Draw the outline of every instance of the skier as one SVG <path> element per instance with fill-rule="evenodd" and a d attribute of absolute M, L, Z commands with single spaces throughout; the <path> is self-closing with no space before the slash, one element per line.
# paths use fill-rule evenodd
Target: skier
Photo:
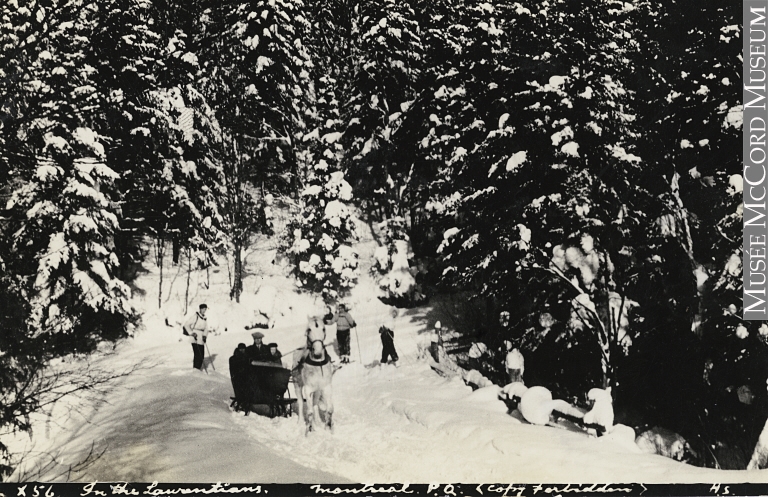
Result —
<path fill-rule="evenodd" d="M 386 364 L 391 356 L 392 362 L 395 366 L 399 358 L 395 349 L 394 342 L 394 331 L 396 320 L 398 316 L 398 309 L 393 308 L 390 315 L 391 316 L 386 325 L 380 327 L 379 331 L 381 338 L 383 350 L 382 351 L 381 364 Z"/>
<path fill-rule="evenodd" d="M 199 310 L 184 323 L 183 328 L 183 333 L 191 337 L 193 352 L 193 368 L 202 370 L 204 358 L 204 349 L 208 333 L 208 328 L 206 316 L 207 309 L 207 305 L 204 303 L 199 305 Z"/>
<path fill-rule="evenodd" d="M 341 363 L 350 363 L 350 343 L 351 329 L 356 327 L 356 323 L 350 314 L 348 305 L 340 303 L 339 308 L 338 316 L 336 320 L 337 328 L 337 341 L 341 358 Z"/>

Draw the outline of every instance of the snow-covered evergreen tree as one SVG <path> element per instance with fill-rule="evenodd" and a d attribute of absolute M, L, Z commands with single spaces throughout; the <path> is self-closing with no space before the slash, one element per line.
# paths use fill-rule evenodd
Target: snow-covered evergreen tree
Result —
<path fill-rule="evenodd" d="M 211 111 L 196 84 L 196 75 L 200 69 L 196 55 L 185 47 L 188 38 L 183 31 L 157 31 L 164 26 L 152 21 L 161 16 L 149 4 L 114 0 L 103 5 L 98 14 L 98 25 L 91 54 L 93 65 L 98 68 L 99 89 L 105 96 L 103 108 L 106 129 L 102 132 L 111 134 L 113 146 L 108 149 L 110 164 L 123 173 L 121 183 L 123 206 L 127 219 L 141 219 L 139 227 L 130 222 L 128 228 L 153 235 L 161 249 L 167 241 L 173 243 L 175 263 L 181 245 L 197 252 L 200 263 L 207 263 L 218 240 L 218 228 L 221 224 L 215 198 L 221 184 L 221 171 L 215 157 L 220 141 Z"/>
<path fill-rule="evenodd" d="M 348 166 L 370 198 L 381 198 L 378 203 L 388 216 L 403 215 L 395 211 L 402 210 L 398 192 L 405 187 L 412 164 L 408 157 L 402 157 L 397 135 L 409 110 L 413 104 L 422 65 L 423 51 L 415 12 L 409 4 L 387 0 L 373 0 L 359 5 L 359 16 L 352 32 L 355 41 L 352 56 L 353 76 L 349 95 L 344 103 L 344 118 L 346 122 L 345 139 L 348 149 Z"/>
<path fill-rule="evenodd" d="M 294 272 L 299 288 L 321 295 L 325 302 L 334 302 L 346 296 L 358 279 L 358 255 L 351 244 L 355 236 L 355 230 L 351 208 L 348 203 L 352 198 L 352 190 L 341 171 L 329 171 L 320 169 L 316 165 L 301 195 L 299 213 L 287 227 L 287 252 L 294 263 Z"/>
<path fill-rule="evenodd" d="M 87 128 L 76 128 L 73 134 L 50 132 L 44 136 L 45 144 L 35 180 L 15 191 L 7 207 L 20 221 L 13 248 L 14 253 L 23 254 L 35 246 L 42 245 L 42 250 L 34 254 L 38 270 L 29 279 L 28 293 L 33 311 L 30 324 L 36 334 L 50 334 L 52 340 L 75 344 L 75 350 L 88 351 L 104 338 L 115 339 L 127 334 L 126 325 L 134 313 L 129 302 L 131 292 L 127 285 L 116 277 L 119 262 L 115 251 L 114 236 L 120 225 L 111 200 L 114 182 L 118 175 L 106 165 L 98 154 L 103 148 L 94 132 Z M 87 147 L 95 152 L 93 156 L 77 154 L 76 149 Z"/>
<path fill-rule="evenodd" d="M 417 283 L 411 261 L 413 257 L 405 220 L 398 216 L 382 222 L 379 226 L 383 234 L 383 244 L 377 248 L 374 254 L 374 262 L 372 266 L 372 272 L 379 277 L 378 286 L 383 292 L 384 301 L 406 306 L 417 304 L 424 301 L 425 296 L 422 292 L 421 285 Z"/>
<path fill-rule="evenodd" d="M 95 69 L 87 63 L 88 38 L 92 35 L 96 20 L 92 3 L 51 10 L 16 5 L 16 14 L 34 16 L 40 40 L 28 49 L 38 51 L 36 60 L 26 58 L 29 83 L 18 88 L 19 119 L 13 123 L 27 158 L 10 163 L 14 186 L 8 205 L 10 224 L 4 234 L 13 240 L 7 244 L 10 254 L 8 269 L 24 279 L 25 296 L 31 305 L 29 324 L 33 334 L 47 336 L 54 353 L 64 355 L 74 351 L 89 351 L 101 338 L 115 339 L 126 335 L 134 313 L 129 303 L 130 290 L 118 277 L 119 262 L 115 245 L 115 235 L 120 225 L 114 183 L 120 176 L 106 164 L 105 138 L 90 127 L 97 117 L 99 95 L 94 84 Z"/>
<path fill-rule="evenodd" d="M 458 51 L 454 65 L 437 78 L 429 130 L 422 141 L 431 159 L 445 161 L 435 185 L 435 201 L 427 206 L 446 220 L 444 240 L 439 249 L 444 263 L 443 280 L 455 288 L 472 288 L 504 307 L 523 299 L 528 304 L 510 306 L 524 313 L 513 319 L 535 325 L 537 315 L 553 306 L 563 308 L 561 321 L 570 322 L 568 309 L 578 309 L 580 328 L 565 326 L 571 341 L 600 345 L 602 375 L 610 379 L 619 337 L 618 316 L 626 315 L 626 307 L 611 317 L 610 292 L 618 292 L 630 299 L 622 273 L 622 251 L 647 235 L 652 226 L 643 221 L 645 212 L 654 207 L 654 197 L 643 183 L 664 180 L 643 167 L 633 149 L 638 132 L 633 128 L 636 111 L 624 82 L 632 75 L 624 54 L 634 49 L 625 5 L 620 3 L 544 2 L 524 7 L 466 3 L 466 9 L 449 32 L 454 32 Z M 559 289 L 556 299 L 524 291 L 532 282 L 548 278 Z M 567 254 L 572 265 L 560 267 L 552 262 L 558 250 Z"/>
<path fill-rule="evenodd" d="M 218 4 L 205 9 L 202 15 L 205 28 L 198 42 L 203 49 L 200 53 L 203 69 L 202 86 L 208 103 L 214 110 L 225 139 L 222 161 L 224 180 L 224 197 L 227 204 L 224 230 L 228 239 L 234 268 L 232 296 L 237 299 L 242 289 L 242 264 L 243 250 L 250 242 L 250 235 L 261 231 L 268 232 L 271 228 L 267 220 L 269 189 L 274 188 L 282 192 L 289 190 L 288 185 L 297 188 L 299 177 L 296 155 L 301 146 L 295 140 L 301 129 L 312 62 L 304 45 L 308 22 L 305 16 L 305 6 L 300 0 Z"/>
<path fill-rule="evenodd" d="M 639 61 L 649 70 L 639 71 L 632 85 L 638 100 L 648 102 L 649 111 L 638 116 L 644 132 L 638 153 L 649 163 L 662 170 L 669 182 L 671 194 L 662 218 L 665 244 L 671 257 L 663 255 L 669 269 L 663 281 L 664 297 L 652 300 L 657 311 L 675 306 L 680 321 L 655 335 L 666 342 L 662 347 L 657 339 L 645 347 L 646 364 L 662 364 L 653 384 L 680 384 L 680 377 L 691 376 L 682 390 L 691 392 L 685 406 L 695 406 L 697 417 L 707 426 L 700 449 L 710 466 L 745 468 L 763 422 L 730 416 L 735 405 L 741 405 L 734 392 L 745 385 L 764 396 L 766 373 L 758 371 L 766 353 L 762 322 L 742 322 L 741 251 L 742 226 L 741 199 L 741 159 L 742 104 L 738 83 L 741 79 L 741 14 L 737 6 L 711 2 L 642 2 L 634 14 L 642 34 L 643 51 Z M 676 394 L 658 390 L 647 392 L 666 413 L 673 412 L 680 401 Z M 685 363 L 691 372 L 683 376 L 666 358 L 687 355 Z M 695 290 L 681 291 L 680 280 L 694 280 Z M 740 453 L 740 457 L 722 457 L 722 452 Z M 662 351 L 675 348 L 680 352 L 665 355 Z M 659 327 L 652 319 L 642 325 Z M 677 344 L 667 339 L 674 332 Z"/>
<path fill-rule="evenodd" d="M 343 114 L 346 125 L 344 140 L 348 150 L 344 163 L 350 180 L 368 201 L 366 206 L 371 215 L 383 222 L 384 244 L 378 251 L 387 253 L 386 257 L 378 257 L 377 267 L 383 278 L 381 284 L 385 297 L 414 302 L 416 287 L 414 277 L 410 274 L 408 255 L 411 250 L 409 233 L 417 221 L 416 196 L 409 193 L 418 189 L 420 170 L 413 152 L 414 142 L 410 133 L 413 124 L 408 118 L 416 99 L 424 62 L 424 51 L 416 12 L 410 3 L 372 0 L 358 5 L 351 35 L 354 39 L 351 60 L 353 74 L 344 106 Z M 393 269 L 393 256 L 397 261 L 397 267 Z"/>
<path fill-rule="evenodd" d="M 286 227 L 284 249 L 293 263 L 293 273 L 300 288 L 319 295 L 328 303 L 336 301 L 346 296 L 351 288 L 356 284 L 358 275 L 358 255 L 351 245 L 356 238 L 356 233 L 351 202 L 353 196 L 352 189 L 338 165 L 344 149 L 340 142 L 342 135 L 340 130 L 339 103 L 333 90 L 334 80 L 328 76 L 321 76 L 314 90 L 314 106 L 308 110 L 308 131 L 300 138 L 305 147 L 299 155 L 301 171 L 305 171 L 304 186 L 292 219 Z"/>

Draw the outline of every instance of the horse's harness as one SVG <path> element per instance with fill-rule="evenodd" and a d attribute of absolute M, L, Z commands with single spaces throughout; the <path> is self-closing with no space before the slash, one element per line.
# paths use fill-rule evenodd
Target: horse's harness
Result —
<path fill-rule="evenodd" d="M 310 351 L 308 355 L 303 362 L 310 365 L 315 366 L 324 366 L 330 362 L 330 357 L 325 350 L 325 345 L 323 339 L 318 339 L 309 342 Z M 323 349 L 323 354 L 324 358 L 320 360 L 314 359 L 311 350 L 312 345 L 318 342 L 322 343 Z M 321 368 L 321 374 L 324 374 L 323 370 Z"/>

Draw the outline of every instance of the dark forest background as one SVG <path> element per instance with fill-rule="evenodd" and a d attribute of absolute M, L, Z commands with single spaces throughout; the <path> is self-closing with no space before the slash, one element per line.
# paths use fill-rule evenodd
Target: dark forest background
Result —
<path fill-rule="evenodd" d="M 347 224 L 323 225 L 322 212 L 330 202 L 356 207 L 366 222 L 380 223 L 391 255 L 399 241 L 408 241 L 420 294 L 470 296 L 460 332 L 496 350 L 506 338 L 522 348 L 533 383 L 548 386 L 556 396 L 580 403 L 591 386 L 613 386 L 617 421 L 634 426 L 662 426 L 684 435 L 698 455 L 697 464 L 728 469 L 745 469 L 768 413 L 767 324 L 742 320 L 741 4 L 709 0 L 559 0 L 505 1 L 272 0 L 12 0 L 0 6 L 0 276 L 0 430 L 30 431 L 30 414 L 43 408 L 50 361 L 92 353 L 100 343 L 129 337 L 141 318 L 130 305 L 130 283 L 153 249 L 159 265 L 166 247 L 196 268 L 232 261 L 232 299 L 242 292 L 242 253 L 256 234 L 280 237 L 303 287 L 333 301 L 355 282 L 330 268 L 325 278 L 308 281 L 301 271 L 311 257 L 335 252 L 354 236 Z M 272 215 L 278 210 L 291 216 L 287 231 L 276 230 Z M 0 444 L 0 474 L 11 472 L 10 456 Z M 352 185 L 353 196 L 339 187 L 341 176 Z M 511 313 L 507 327 L 497 321 L 503 311 Z"/>

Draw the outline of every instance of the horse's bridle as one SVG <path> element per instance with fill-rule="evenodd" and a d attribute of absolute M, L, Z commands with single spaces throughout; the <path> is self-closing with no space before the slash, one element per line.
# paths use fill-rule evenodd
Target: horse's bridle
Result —
<path fill-rule="evenodd" d="M 312 350 L 314 343 L 320 342 L 322 345 L 322 349 L 324 353 L 325 351 L 325 347 L 324 340 L 322 339 L 316 339 L 318 340 L 313 340 L 309 342 L 310 350 L 310 357 L 311 355 L 314 359 L 314 355 Z"/>
<path fill-rule="evenodd" d="M 325 365 L 330 362 L 330 357 L 327 353 L 323 339 L 319 339 L 315 340 L 309 341 L 309 353 L 308 357 L 303 361 L 307 364 L 320 367 Z M 324 358 L 316 359 L 312 351 L 313 344 L 318 342 L 322 344 L 322 349 Z M 324 373 L 321 368 L 322 375 Z"/>

